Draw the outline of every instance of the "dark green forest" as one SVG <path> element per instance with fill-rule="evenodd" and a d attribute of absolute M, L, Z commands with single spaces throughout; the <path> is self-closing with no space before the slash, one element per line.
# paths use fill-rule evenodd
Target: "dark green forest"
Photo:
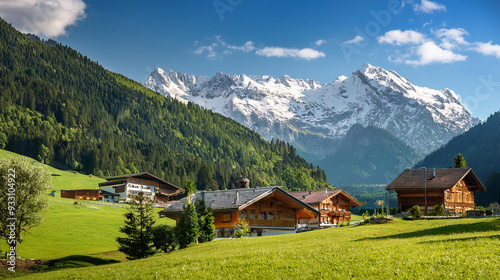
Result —
<path fill-rule="evenodd" d="M 327 185 L 325 172 L 296 155 L 295 147 L 278 139 L 269 143 L 258 134 L 230 119 L 201 108 L 191 103 L 186 104 L 164 97 L 121 75 L 109 72 L 97 63 L 67 46 L 52 43 L 48 45 L 28 38 L 0 19 L 0 148 L 29 156 L 58 168 L 75 170 L 83 173 L 104 176 L 128 173 L 149 172 L 179 186 L 184 186 L 188 180 L 194 181 L 198 189 L 211 189 L 232 188 L 234 180 L 243 174 L 251 180 L 251 186 L 281 185 L 293 190 L 309 190 L 322 188 Z"/>
<path fill-rule="evenodd" d="M 450 142 L 440 148 L 429 155 L 415 166 L 417 168 L 424 166 L 428 168 L 449 168 L 453 167 L 453 160 L 456 155 L 460 153 L 463 155 L 468 166 L 472 168 L 475 173 L 480 179 L 487 189 L 485 193 L 480 192 L 476 194 L 477 197 L 476 202 L 481 205 L 485 206 L 490 203 L 498 200 L 498 196 L 500 189 L 500 181 L 499 177 L 500 169 L 500 111 L 489 117 L 485 122 L 474 127 L 462 134 L 453 138 Z"/>

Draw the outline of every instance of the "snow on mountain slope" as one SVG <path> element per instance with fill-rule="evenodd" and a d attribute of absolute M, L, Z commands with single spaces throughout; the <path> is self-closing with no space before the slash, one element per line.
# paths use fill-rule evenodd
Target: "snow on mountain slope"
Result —
<path fill-rule="evenodd" d="M 186 102 L 190 101 L 231 118 L 259 132 L 266 138 L 277 137 L 291 142 L 320 157 L 334 150 L 331 143 L 342 138 L 355 123 L 385 129 L 417 150 L 428 153 L 445 143 L 450 139 L 477 124 L 480 120 L 471 116 L 461 103 L 459 95 L 448 89 L 438 90 L 417 86 L 395 72 L 366 64 L 348 76 L 340 76 L 333 83 L 322 84 L 312 80 L 293 79 L 286 75 L 279 78 L 264 76 L 228 75 L 220 72 L 212 77 L 200 77 L 156 69 L 145 82 L 145 86 L 162 94 Z"/>

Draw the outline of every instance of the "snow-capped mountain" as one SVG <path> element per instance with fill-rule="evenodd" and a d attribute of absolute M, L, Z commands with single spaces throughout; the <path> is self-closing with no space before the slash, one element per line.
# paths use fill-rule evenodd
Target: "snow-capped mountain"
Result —
<path fill-rule="evenodd" d="M 279 78 L 264 76 L 228 75 L 220 72 L 212 77 L 201 77 L 156 69 L 144 83 L 145 86 L 162 94 L 186 102 L 190 101 L 213 111 L 234 119 L 258 132 L 266 138 L 278 137 L 291 142 L 301 151 L 312 154 L 320 158 L 335 150 L 334 142 L 343 138 L 354 124 L 383 128 L 412 147 L 422 152 L 428 153 L 444 144 L 453 137 L 469 129 L 480 121 L 472 116 L 463 106 L 458 95 L 450 89 L 435 90 L 414 85 L 408 80 L 395 72 L 366 64 L 348 76 L 340 76 L 333 83 L 323 84 L 312 80 L 294 79 L 286 75 Z"/>

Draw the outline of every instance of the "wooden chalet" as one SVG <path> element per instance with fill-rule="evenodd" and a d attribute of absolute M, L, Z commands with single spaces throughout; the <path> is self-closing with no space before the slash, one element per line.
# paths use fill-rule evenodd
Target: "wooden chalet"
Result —
<path fill-rule="evenodd" d="M 102 200 L 103 197 L 101 191 L 98 189 L 81 189 L 79 190 L 61 190 L 61 198 L 66 198 L 84 200 Z"/>
<path fill-rule="evenodd" d="M 361 205 L 361 203 L 341 189 L 336 189 L 332 190 L 312 191 L 301 191 L 289 192 L 289 194 L 321 212 L 320 213 L 319 221 L 317 218 L 307 220 L 303 219 L 299 221 L 300 224 L 309 227 L 328 227 L 336 225 L 340 222 L 350 221 L 351 216 L 350 207 L 356 207 Z"/>
<path fill-rule="evenodd" d="M 106 191 L 106 194 L 109 202 L 116 202 L 116 197 L 111 194 L 118 194 L 119 196 L 118 202 L 128 202 L 132 196 L 140 192 L 144 193 L 152 199 L 155 203 L 166 202 L 176 200 L 176 196 L 184 192 L 184 191 L 176 186 L 146 172 L 122 175 L 106 178 L 107 182 L 99 183 L 99 186 L 102 191 Z"/>
<path fill-rule="evenodd" d="M 441 205 L 452 214 L 459 214 L 466 213 L 467 210 L 473 210 L 475 207 L 475 192 L 480 191 L 485 191 L 485 187 L 474 173 L 471 168 L 454 168 L 450 169 L 441 169 L 427 170 L 421 169 L 405 170 L 387 187 L 387 191 L 396 191 L 398 199 L 398 205 L 399 211 L 404 212 L 409 210 L 412 206 L 417 205 L 425 212 L 425 208 L 430 209 L 436 205 Z"/>
<path fill-rule="evenodd" d="M 205 201 L 206 207 L 212 208 L 215 219 L 214 224 L 217 232 L 215 237 L 230 237 L 234 235 L 234 228 L 242 218 L 246 220 L 251 230 L 250 236 L 255 235 L 260 236 L 290 233 L 294 233 L 300 219 L 313 219 L 319 217 L 319 210 L 315 209 L 307 204 L 295 198 L 289 194 L 280 187 L 264 187 L 260 188 L 247 188 L 227 190 L 198 192 L 188 197 L 191 203 L 200 200 Z M 183 212 L 187 197 L 176 202 L 159 212 L 160 217 L 170 217 L 178 222 Z"/>

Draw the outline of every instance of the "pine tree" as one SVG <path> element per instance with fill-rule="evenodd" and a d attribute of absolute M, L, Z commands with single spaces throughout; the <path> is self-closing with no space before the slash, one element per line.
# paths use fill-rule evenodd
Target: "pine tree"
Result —
<path fill-rule="evenodd" d="M 467 163 L 466 163 L 465 159 L 461 153 L 458 153 L 454 158 L 454 168 L 465 168 L 467 167 Z"/>
<path fill-rule="evenodd" d="M 198 200 L 195 204 L 198 215 L 199 235 L 198 239 L 199 243 L 209 242 L 213 240 L 215 236 L 214 216 L 211 208 L 206 208 L 205 204 L 203 200 Z"/>
<path fill-rule="evenodd" d="M 196 242 L 199 235 L 199 229 L 198 216 L 195 205 L 191 203 L 187 203 L 187 204 L 176 228 L 176 234 L 178 241 L 180 249 L 184 249 L 190 244 Z"/>
<path fill-rule="evenodd" d="M 145 258 L 155 253 L 153 247 L 151 229 L 155 221 L 155 214 L 153 208 L 152 200 L 142 192 L 140 192 L 135 196 L 134 196 L 128 207 L 128 212 L 124 214 L 125 218 L 125 226 L 120 229 L 120 232 L 126 234 L 128 237 L 118 237 L 117 241 L 119 244 L 119 251 L 125 253 L 130 260 L 136 259 Z"/>

